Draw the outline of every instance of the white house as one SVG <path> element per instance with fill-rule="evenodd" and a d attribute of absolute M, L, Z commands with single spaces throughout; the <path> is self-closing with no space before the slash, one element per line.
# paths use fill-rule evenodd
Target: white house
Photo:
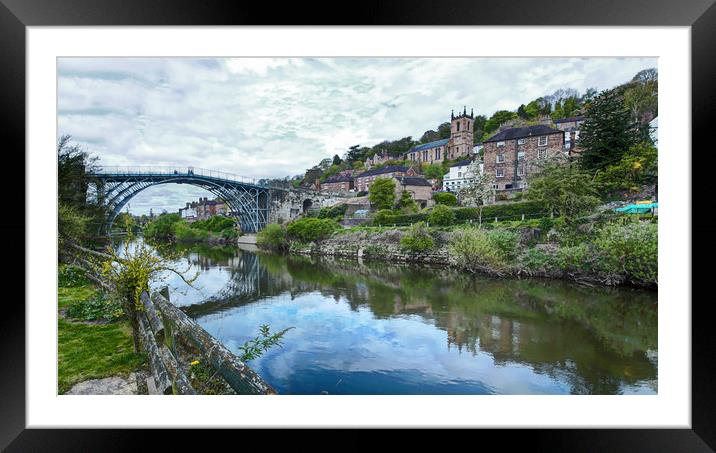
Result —
<path fill-rule="evenodd" d="M 468 159 L 459 162 L 451 166 L 449 172 L 443 176 L 443 189 L 452 192 L 456 192 L 460 189 L 469 185 L 472 179 L 473 178 L 466 174 L 474 161 Z M 479 170 L 481 174 L 483 170 L 483 163 L 479 162 Z"/>
<path fill-rule="evenodd" d="M 658 149 L 658 117 L 656 117 L 650 121 L 649 126 L 650 131 L 650 136 L 655 145 Z"/>

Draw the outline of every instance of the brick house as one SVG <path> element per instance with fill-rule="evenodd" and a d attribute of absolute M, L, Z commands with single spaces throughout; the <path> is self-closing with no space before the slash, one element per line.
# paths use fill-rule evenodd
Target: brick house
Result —
<path fill-rule="evenodd" d="M 581 149 L 579 148 L 578 143 L 581 127 L 585 120 L 585 116 L 577 116 L 575 117 L 565 118 L 554 120 L 555 127 L 560 130 L 565 132 L 564 146 L 569 156 L 572 156 L 580 153 Z"/>
<path fill-rule="evenodd" d="M 321 185 L 321 191 L 335 192 L 344 191 L 348 191 L 354 188 L 354 178 L 347 174 L 338 174 L 330 177 L 325 180 Z"/>
<path fill-rule="evenodd" d="M 526 187 L 526 179 L 531 167 L 547 157 L 564 156 L 565 152 L 564 143 L 565 132 L 545 125 L 535 125 L 529 126 L 505 129 L 484 141 L 484 171 L 495 178 L 495 190 L 521 189 Z"/>
<path fill-rule="evenodd" d="M 390 178 L 396 176 L 415 176 L 416 174 L 414 169 L 403 166 L 387 166 L 381 168 L 373 169 L 363 172 L 355 177 L 355 188 L 359 191 L 368 191 L 371 183 L 378 178 Z"/>
<path fill-rule="evenodd" d="M 432 164 L 433 163 L 440 163 L 446 159 L 451 160 L 470 155 L 473 148 L 474 118 L 473 110 L 468 116 L 465 106 L 463 113 L 455 116 L 454 111 L 451 114 L 451 133 L 450 138 L 431 142 L 419 145 L 407 152 L 405 158 L 411 162 Z"/>
<path fill-rule="evenodd" d="M 403 191 L 409 192 L 414 200 L 423 208 L 427 206 L 428 202 L 432 199 L 432 184 L 426 179 L 422 177 L 412 176 L 396 176 L 392 178 L 396 181 L 395 188 L 396 200 L 399 200 L 402 195 Z"/>

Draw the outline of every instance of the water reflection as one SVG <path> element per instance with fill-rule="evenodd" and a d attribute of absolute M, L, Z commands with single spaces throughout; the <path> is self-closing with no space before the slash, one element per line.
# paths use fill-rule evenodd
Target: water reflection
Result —
<path fill-rule="evenodd" d="M 657 316 L 656 293 L 627 289 L 604 289 L 586 288 L 562 282 L 527 280 L 502 280 L 459 275 L 444 269 L 350 261 L 291 257 L 243 251 L 195 247 L 182 250 L 186 261 L 201 272 L 197 290 L 189 289 L 173 279 L 172 300 L 233 350 L 257 334 L 259 324 L 269 324 L 274 329 L 295 326 L 285 337 L 285 345 L 250 364 L 281 393 L 302 394 L 332 393 L 355 394 L 444 394 L 502 393 L 593 394 L 649 393 L 657 392 Z"/>

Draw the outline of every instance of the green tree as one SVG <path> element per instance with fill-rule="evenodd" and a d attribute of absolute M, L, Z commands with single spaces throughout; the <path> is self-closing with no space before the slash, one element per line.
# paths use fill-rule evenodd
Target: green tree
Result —
<path fill-rule="evenodd" d="M 398 202 L 398 207 L 402 209 L 405 213 L 417 212 L 418 209 L 417 204 L 410 193 L 404 189 Z"/>
<path fill-rule="evenodd" d="M 452 225 L 455 221 L 455 213 L 452 209 L 447 206 L 443 205 L 436 205 L 429 214 L 427 219 L 429 223 L 433 225 L 444 226 Z"/>
<path fill-rule="evenodd" d="M 597 172 L 596 176 L 596 180 L 602 190 L 606 192 L 611 192 L 617 190 L 628 190 L 636 192 L 640 190 L 642 185 L 656 183 L 658 178 L 658 155 L 657 148 L 648 143 L 641 143 L 632 147 L 628 151 L 617 164 L 608 166 L 605 170 Z"/>
<path fill-rule="evenodd" d="M 340 165 L 342 162 L 342 160 L 339 155 L 337 155 L 337 154 L 333 156 L 332 164 L 335 165 Z"/>
<path fill-rule="evenodd" d="M 465 172 L 465 178 L 470 181 L 468 185 L 461 188 L 458 193 L 462 204 L 469 206 L 477 206 L 479 209 L 479 224 L 481 227 L 482 221 L 482 216 L 483 206 L 493 201 L 495 194 L 495 190 L 493 187 L 494 181 L 494 177 L 484 172 L 480 171 L 480 161 L 474 160 Z"/>
<path fill-rule="evenodd" d="M 445 192 L 437 192 L 433 194 L 433 198 L 437 204 L 449 206 L 457 206 L 457 197 L 453 193 Z"/>
<path fill-rule="evenodd" d="M 569 163 L 563 163 L 559 158 L 548 162 L 542 167 L 530 178 L 528 190 L 526 196 L 528 200 L 540 202 L 552 213 L 556 212 L 566 219 L 570 219 L 579 214 L 588 211 L 596 206 L 599 202 L 595 183 L 592 176 L 576 165 Z"/>
<path fill-rule="evenodd" d="M 369 189 L 369 198 L 371 205 L 378 209 L 391 209 L 395 204 L 395 181 L 391 178 L 377 178 L 371 185 Z"/>
<path fill-rule="evenodd" d="M 596 97 L 587 111 L 585 120 L 580 133 L 580 146 L 583 150 L 580 154 L 580 163 L 583 168 L 592 172 L 604 169 L 619 162 L 627 150 L 641 141 L 641 135 L 636 125 L 632 120 L 632 116 L 624 104 L 623 99 L 616 90 L 606 90 Z"/>
<path fill-rule="evenodd" d="M 518 117 L 517 113 L 505 110 L 501 110 L 496 112 L 485 122 L 484 129 L 486 133 L 491 133 L 497 130 L 500 125 L 505 122 L 514 119 Z"/>
<path fill-rule="evenodd" d="M 438 164 L 427 164 L 422 167 L 423 176 L 428 179 L 442 179 L 446 172 L 442 165 Z"/>

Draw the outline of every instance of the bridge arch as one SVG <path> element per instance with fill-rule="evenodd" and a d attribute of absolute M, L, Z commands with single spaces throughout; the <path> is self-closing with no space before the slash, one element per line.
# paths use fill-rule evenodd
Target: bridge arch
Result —
<path fill-rule="evenodd" d="M 95 189 L 97 200 L 107 206 L 109 213 L 104 229 L 108 231 L 123 208 L 133 197 L 150 187 L 166 184 L 188 184 L 205 189 L 226 202 L 235 220 L 244 232 L 256 232 L 264 227 L 268 220 L 270 196 L 268 186 L 256 184 L 253 180 L 223 173 L 192 168 L 182 171 L 175 169 L 134 167 L 130 169 L 123 169 L 112 167 L 107 167 L 93 174 L 98 183 Z"/>

